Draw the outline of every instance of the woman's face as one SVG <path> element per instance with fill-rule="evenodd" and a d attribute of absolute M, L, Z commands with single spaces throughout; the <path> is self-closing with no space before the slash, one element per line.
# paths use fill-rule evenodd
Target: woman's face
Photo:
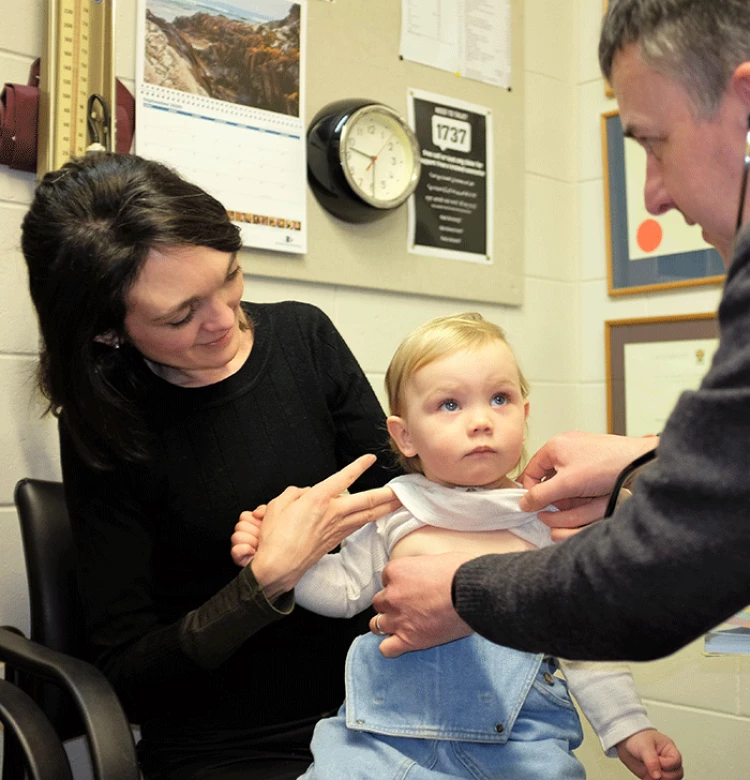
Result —
<path fill-rule="evenodd" d="M 236 255 L 198 246 L 178 246 L 151 251 L 133 286 L 126 296 L 125 328 L 128 340 L 150 361 L 187 376 L 224 369 L 239 353 L 243 343 L 240 302 L 243 291 L 243 277 Z"/>

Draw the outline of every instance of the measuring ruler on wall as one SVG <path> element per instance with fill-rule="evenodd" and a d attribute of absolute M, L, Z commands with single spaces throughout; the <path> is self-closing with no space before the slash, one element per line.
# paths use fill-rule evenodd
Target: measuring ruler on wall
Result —
<path fill-rule="evenodd" d="M 45 36 L 45 52 L 41 60 L 38 152 L 37 171 L 39 176 L 51 170 L 56 170 L 72 158 L 84 154 L 92 140 L 88 128 L 91 110 L 90 98 L 93 94 L 101 97 L 94 104 L 95 122 L 109 141 L 109 148 L 114 149 L 114 118 L 116 111 L 116 100 L 113 49 L 114 33 L 114 0 L 48 0 L 47 26 Z M 102 108 L 102 102 L 108 107 L 106 113 Z"/>

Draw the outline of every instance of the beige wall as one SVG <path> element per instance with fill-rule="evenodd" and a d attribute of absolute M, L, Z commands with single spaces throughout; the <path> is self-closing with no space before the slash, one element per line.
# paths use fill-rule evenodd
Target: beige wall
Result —
<path fill-rule="evenodd" d="M 532 386 L 529 446 L 532 451 L 552 434 L 574 427 L 597 432 L 606 430 L 603 321 L 613 318 L 708 311 L 716 306 L 719 291 L 709 288 L 609 300 L 606 291 L 599 115 L 615 103 L 606 99 L 594 56 L 602 0 L 525 0 L 524 20 L 526 109 L 524 305 L 517 308 L 479 304 L 471 306 L 506 328 Z M 30 399 L 37 333 L 19 248 L 19 225 L 33 190 L 33 176 L 0 168 L 0 450 L 4 456 L 0 479 L 0 625 L 10 623 L 28 628 L 23 566 L 12 500 L 12 485 L 23 476 L 58 478 L 59 470 L 54 423 L 39 419 L 40 406 Z M 637 666 L 635 676 L 656 725 L 674 737 L 685 756 L 690 780 L 746 777 L 750 756 L 747 735 L 750 713 L 749 662 L 743 659 L 704 659 L 697 644 L 664 661 Z M 356 354 L 381 398 L 383 375 L 391 353 L 404 334 L 427 318 L 468 308 L 466 302 L 290 282 L 248 276 L 245 297 L 260 301 L 295 298 L 317 304 L 331 316 Z M 0 82 L 24 82 L 32 59 L 41 52 L 44 0 L 0 1 Z M 131 87 L 134 67 L 131 2 L 120 1 L 117 74 Z M 595 738 L 590 735 L 580 753 L 593 780 L 633 777 L 615 761 L 603 759 Z M 87 777 L 85 768 L 78 768 L 77 777 Z M 319 107 L 307 105 L 309 117 Z"/>

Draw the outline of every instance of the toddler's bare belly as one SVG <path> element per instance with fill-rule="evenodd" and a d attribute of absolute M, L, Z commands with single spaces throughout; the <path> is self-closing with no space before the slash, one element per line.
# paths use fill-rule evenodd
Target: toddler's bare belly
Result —
<path fill-rule="evenodd" d="M 477 557 L 487 554 L 500 554 L 512 552 L 519 552 L 536 549 L 534 545 L 507 530 L 477 531 L 463 531 L 426 526 L 416 530 L 397 542 L 392 551 L 391 558 L 420 555 L 438 554 L 452 552 L 463 552 Z"/>

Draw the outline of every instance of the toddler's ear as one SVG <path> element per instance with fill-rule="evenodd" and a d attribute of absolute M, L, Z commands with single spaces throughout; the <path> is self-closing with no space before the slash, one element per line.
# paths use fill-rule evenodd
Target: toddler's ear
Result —
<path fill-rule="evenodd" d="M 398 416 L 389 416 L 387 419 L 387 426 L 389 433 L 401 452 L 406 457 L 413 457 L 418 454 L 411 442 L 406 421 L 402 418 Z"/>

